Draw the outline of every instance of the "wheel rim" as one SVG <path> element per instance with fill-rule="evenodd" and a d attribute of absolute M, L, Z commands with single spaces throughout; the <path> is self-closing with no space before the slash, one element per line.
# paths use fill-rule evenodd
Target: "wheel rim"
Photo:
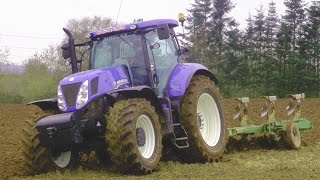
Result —
<path fill-rule="evenodd" d="M 198 122 L 198 126 L 202 137 L 207 145 L 211 146 L 215 146 L 218 142 L 220 138 L 221 126 L 219 109 L 215 101 L 211 95 L 207 93 L 204 93 L 199 97 L 198 102 L 197 108 Z"/>
<path fill-rule="evenodd" d="M 300 146 L 300 138 L 299 129 L 295 126 L 293 126 L 292 129 L 292 139 L 294 144 L 298 147 Z"/>
<path fill-rule="evenodd" d="M 141 115 L 138 119 L 136 125 L 136 133 L 137 139 L 138 149 L 141 155 L 145 158 L 150 158 L 152 155 L 155 149 L 155 134 L 153 125 L 149 117 L 145 115 Z"/>
<path fill-rule="evenodd" d="M 52 157 L 53 160 L 56 165 L 61 168 L 65 168 L 70 163 L 71 157 L 71 151 L 67 151 L 65 152 L 61 152 L 60 156 Z"/>

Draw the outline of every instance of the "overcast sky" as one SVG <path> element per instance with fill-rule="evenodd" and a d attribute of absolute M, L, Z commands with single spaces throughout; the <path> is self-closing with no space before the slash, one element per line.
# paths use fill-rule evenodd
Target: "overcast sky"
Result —
<path fill-rule="evenodd" d="M 40 52 L 51 44 L 56 44 L 60 43 L 64 35 L 62 29 L 69 19 L 75 18 L 79 18 L 87 16 L 97 16 L 110 17 L 115 20 L 117 16 L 121 0 L 32 0 L 9 0 L 1 2 L 0 9 L 0 49 L 6 47 L 10 49 L 10 54 L 9 61 L 16 63 L 21 63 L 23 59 L 26 59 L 36 53 Z M 176 19 L 179 12 L 187 13 L 186 9 L 190 8 L 190 4 L 195 0 L 122 0 L 122 6 L 119 15 L 118 21 L 123 22 L 131 22 L 135 19 L 140 18 L 147 20 L 158 18 L 169 18 Z M 268 4 L 271 0 L 231 0 L 236 5 L 230 15 L 236 18 L 243 28 L 245 25 L 245 20 L 250 12 L 254 14 L 261 3 L 267 10 Z M 274 0 L 277 4 L 277 9 L 279 14 L 283 13 L 285 9 L 283 4 L 283 0 Z"/>

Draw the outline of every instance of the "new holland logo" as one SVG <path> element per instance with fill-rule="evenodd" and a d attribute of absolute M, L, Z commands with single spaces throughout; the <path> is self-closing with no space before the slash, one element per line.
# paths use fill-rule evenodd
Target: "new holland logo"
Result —
<path fill-rule="evenodd" d="M 114 83 L 115 89 L 118 89 L 121 85 L 128 84 L 129 83 L 127 79 L 121 79 L 119 80 Z"/>

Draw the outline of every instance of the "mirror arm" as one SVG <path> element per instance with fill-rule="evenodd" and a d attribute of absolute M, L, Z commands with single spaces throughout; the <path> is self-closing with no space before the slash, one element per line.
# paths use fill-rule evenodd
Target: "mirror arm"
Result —
<path fill-rule="evenodd" d="M 84 43 L 75 44 L 75 47 L 90 46 L 91 46 L 92 42 L 91 39 L 90 41 L 82 42 Z"/>
<path fill-rule="evenodd" d="M 176 34 L 176 37 L 185 37 L 185 34 Z"/>
<path fill-rule="evenodd" d="M 70 55 L 72 69 L 72 73 L 76 73 L 78 72 L 77 61 L 75 50 L 75 46 L 74 39 L 71 33 L 68 29 L 64 28 L 63 27 L 63 31 L 67 34 L 68 38 L 69 47 Z"/>

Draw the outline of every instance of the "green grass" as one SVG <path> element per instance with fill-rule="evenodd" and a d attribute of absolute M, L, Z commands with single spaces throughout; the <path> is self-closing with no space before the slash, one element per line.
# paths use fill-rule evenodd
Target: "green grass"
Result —
<path fill-rule="evenodd" d="M 68 171 L 63 173 L 57 172 L 52 172 L 32 177 L 26 177 L 29 179 L 109 179 L 256 179 L 315 179 L 320 178 L 320 158 L 319 154 L 320 150 L 320 142 L 311 145 L 303 146 L 299 151 L 293 150 L 280 149 L 268 150 L 264 149 L 241 151 L 235 151 L 224 155 L 222 161 L 217 163 L 197 164 L 182 164 L 178 162 L 161 162 L 157 172 L 147 175 L 140 176 L 128 175 L 117 173 L 106 168 L 99 168 L 95 167 L 89 168 L 80 168 L 74 171 Z M 22 177 L 14 177 L 18 179 Z"/>

